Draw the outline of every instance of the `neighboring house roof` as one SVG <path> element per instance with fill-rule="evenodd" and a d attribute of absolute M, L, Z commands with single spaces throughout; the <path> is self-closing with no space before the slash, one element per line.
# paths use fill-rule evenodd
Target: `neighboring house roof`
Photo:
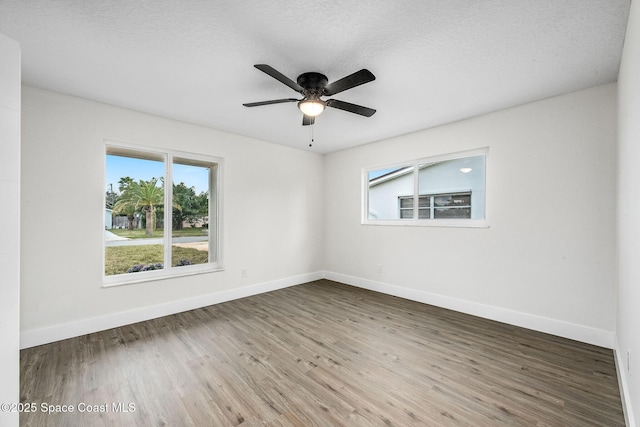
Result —
<path fill-rule="evenodd" d="M 396 169 L 372 179 L 369 180 L 369 188 L 376 186 L 381 184 L 398 178 L 413 172 L 413 166 L 408 166 Z M 421 164 L 419 167 L 421 170 L 439 163 L 440 162 L 430 162 L 432 163 Z"/>

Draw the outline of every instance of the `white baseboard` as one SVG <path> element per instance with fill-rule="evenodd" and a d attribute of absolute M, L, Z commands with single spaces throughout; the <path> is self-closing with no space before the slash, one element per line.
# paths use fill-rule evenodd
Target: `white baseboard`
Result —
<path fill-rule="evenodd" d="M 292 286 L 324 278 L 347 284 L 457 311 L 571 339 L 612 349 L 615 348 L 615 336 L 613 332 L 492 306 L 371 280 L 328 271 L 299 275 L 195 297 L 127 311 L 114 313 L 46 327 L 21 331 L 20 344 L 22 349 L 96 332 L 211 305 Z"/>
<path fill-rule="evenodd" d="M 23 349 L 79 336 L 108 329 L 174 314 L 203 307 L 233 300 L 305 283 L 323 278 L 323 272 L 319 271 L 275 280 L 228 290 L 170 302 L 152 306 L 142 307 L 138 309 L 114 313 L 46 327 L 21 331 L 20 340 L 20 348 Z"/>
<path fill-rule="evenodd" d="M 525 313 L 470 301 L 403 287 L 329 271 L 324 271 L 324 278 L 354 286 L 395 296 L 493 320 L 591 344 L 611 349 L 614 349 L 614 332 L 594 328 L 550 318 Z"/>
<path fill-rule="evenodd" d="M 616 368 L 621 399 L 624 412 L 626 426 L 631 427 L 635 427 L 636 425 L 631 403 L 631 398 L 628 387 L 626 371 L 627 369 L 625 361 L 626 357 L 625 353 L 621 351 L 616 337 L 614 337 L 614 356 L 616 364 Z"/>

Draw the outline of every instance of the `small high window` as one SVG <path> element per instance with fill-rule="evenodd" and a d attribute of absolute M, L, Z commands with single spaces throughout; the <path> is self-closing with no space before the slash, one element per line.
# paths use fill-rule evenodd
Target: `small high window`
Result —
<path fill-rule="evenodd" d="M 364 170 L 363 224 L 403 225 L 486 226 L 485 209 L 485 181 L 487 148 L 467 152 L 421 159 L 392 166 Z"/>

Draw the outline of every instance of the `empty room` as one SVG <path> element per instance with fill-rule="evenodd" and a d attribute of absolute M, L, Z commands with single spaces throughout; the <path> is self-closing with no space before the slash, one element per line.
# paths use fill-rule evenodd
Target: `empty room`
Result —
<path fill-rule="evenodd" d="M 296 2 L 2 0 L 0 4 L 0 349 L 0 426 L 636 426 L 640 403 L 640 191 L 640 7 L 629 0 L 531 0 Z"/>

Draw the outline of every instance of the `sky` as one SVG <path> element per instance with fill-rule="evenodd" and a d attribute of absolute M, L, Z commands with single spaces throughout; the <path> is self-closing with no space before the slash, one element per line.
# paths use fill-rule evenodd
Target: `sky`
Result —
<path fill-rule="evenodd" d="M 113 191 L 118 193 L 118 183 L 120 178 L 128 176 L 134 179 L 134 181 L 143 180 L 149 180 L 154 177 L 157 178 L 164 176 L 164 163 L 159 161 L 141 159 L 111 155 L 106 155 L 106 191 L 110 190 L 110 184 L 113 184 Z M 208 190 L 208 171 L 206 168 L 187 165 L 174 164 L 173 171 L 173 179 L 174 183 L 184 182 L 187 187 L 195 187 L 196 194 Z"/>
<path fill-rule="evenodd" d="M 401 169 L 402 168 L 396 167 L 392 167 L 394 168 L 388 168 L 371 171 L 369 171 L 368 175 L 368 179 L 371 180 L 391 172 L 394 171 Z"/>

